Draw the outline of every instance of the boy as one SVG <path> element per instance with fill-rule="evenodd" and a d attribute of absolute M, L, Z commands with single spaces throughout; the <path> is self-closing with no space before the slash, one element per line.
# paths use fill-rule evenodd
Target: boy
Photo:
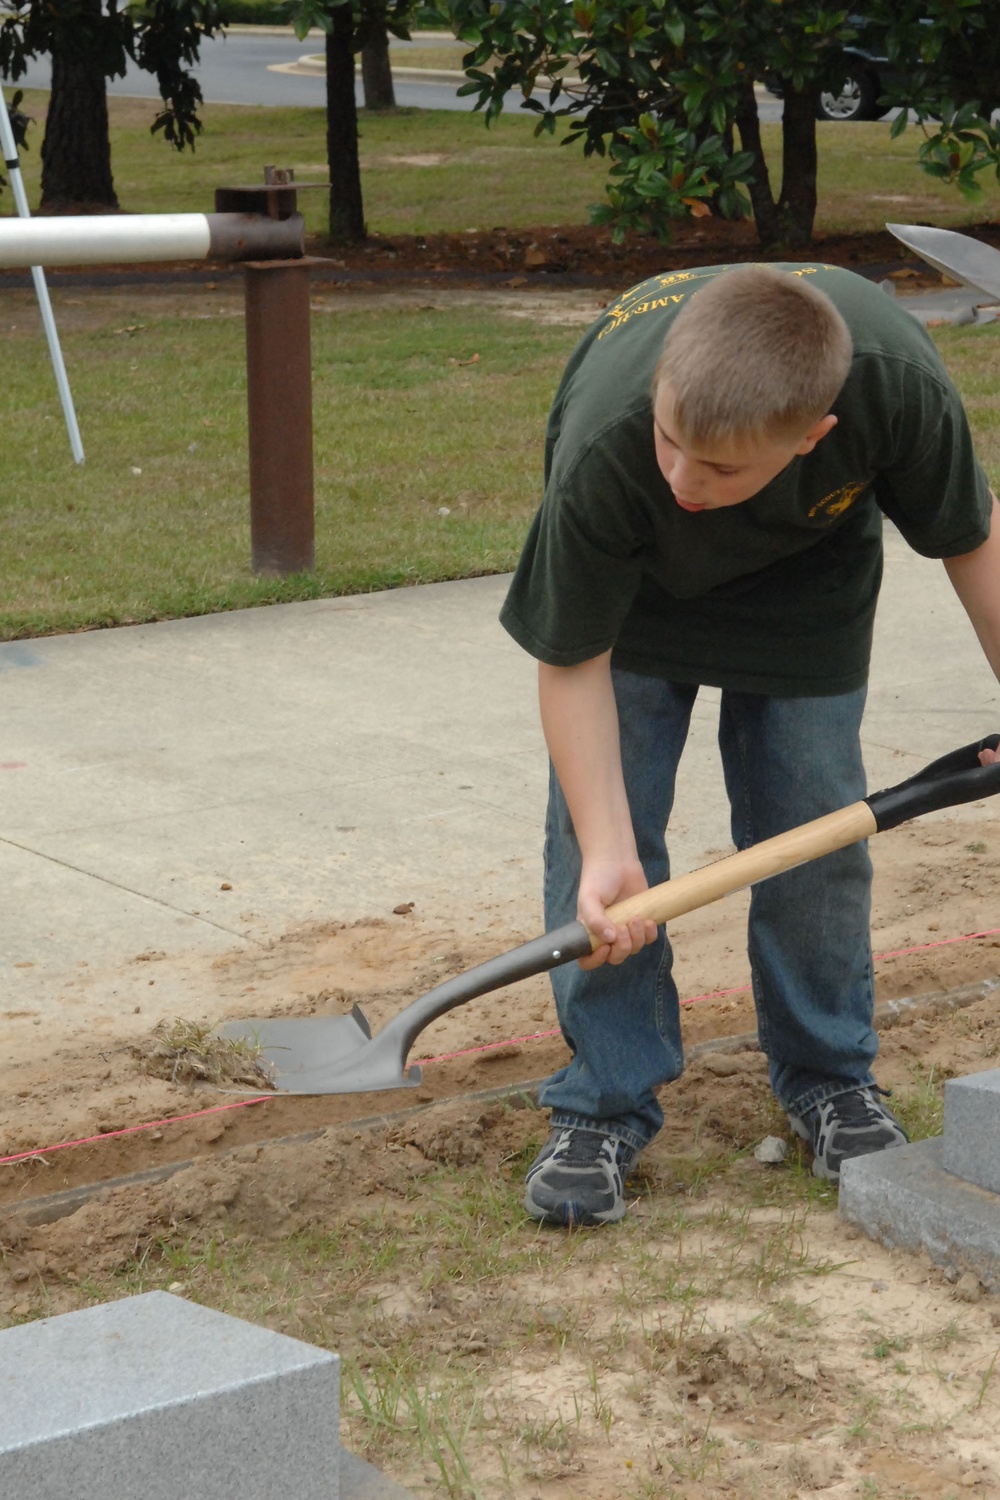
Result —
<path fill-rule="evenodd" d="M 669 876 L 665 840 L 676 770 L 699 684 L 722 688 L 719 738 L 736 847 L 746 846 L 861 798 L 866 793 L 859 738 L 886 514 L 920 554 L 942 558 L 994 670 L 1000 675 L 1000 526 L 990 528 L 996 502 L 975 456 L 960 400 L 924 330 L 879 289 L 847 270 L 807 265 L 702 268 L 646 281 L 609 308 L 571 356 L 549 417 L 544 493 L 501 616 L 506 629 L 538 660 L 541 715 L 552 766 L 546 838 L 546 929 L 578 917 L 605 942 L 590 959 L 552 974 L 558 1014 L 573 1059 L 542 1087 L 539 1098 L 552 1112 L 552 1133 L 527 1175 L 525 1207 L 535 1219 L 561 1224 L 613 1222 L 625 1214 L 624 1182 L 637 1156 L 664 1122 L 656 1088 L 680 1075 L 683 1060 L 670 945 L 664 932 L 641 920 L 616 930 L 605 913 L 613 902 Z M 871 867 L 862 843 L 762 883 L 752 891 L 748 944 L 759 1031 L 774 1094 L 814 1154 L 813 1172 L 836 1182 L 842 1160 L 906 1141 L 871 1072 L 876 1053 L 869 923 Z"/>

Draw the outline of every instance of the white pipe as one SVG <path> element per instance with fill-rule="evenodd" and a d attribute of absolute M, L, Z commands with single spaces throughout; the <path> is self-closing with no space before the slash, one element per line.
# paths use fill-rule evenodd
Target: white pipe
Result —
<path fill-rule="evenodd" d="M 149 214 L 145 215 L 109 215 L 35 219 L 0 220 L 0 266 L 14 268 L 44 263 L 49 266 L 198 259 L 208 258 L 211 238 L 208 217 L 203 214 Z"/>
<path fill-rule="evenodd" d="M 42 319 L 73 456 L 76 464 L 82 464 L 85 456 L 44 273 L 40 264 L 31 264 L 33 282 Z M 0 142 L 20 222 L 29 221 L 30 214 L 20 169 L 16 146 L 4 96 L 0 89 Z"/>

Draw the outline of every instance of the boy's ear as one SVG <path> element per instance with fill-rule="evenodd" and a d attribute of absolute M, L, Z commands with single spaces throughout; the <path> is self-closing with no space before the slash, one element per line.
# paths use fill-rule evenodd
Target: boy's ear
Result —
<path fill-rule="evenodd" d="M 832 413 L 825 416 L 812 425 L 803 438 L 795 451 L 797 455 L 804 455 L 810 453 L 815 447 L 838 423 L 838 417 Z"/>

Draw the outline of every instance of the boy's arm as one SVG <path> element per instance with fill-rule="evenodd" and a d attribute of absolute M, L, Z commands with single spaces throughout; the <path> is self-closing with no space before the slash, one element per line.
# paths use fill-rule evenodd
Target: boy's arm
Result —
<path fill-rule="evenodd" d="M 542 724 L 549 753 L 569 809 L 583 859 L 578 899 L 578 917 L 596 935 L 605 939 L 605 945 L 580 963 L 582 968 L 594 968 L 605 962 L 618 964 L 656 938 L 656 924 L 638 919 L 618 928 L 607 918 L 606 907 L 647 887 L 637 852 L 621 767 L 619 727 L 608 652 L 571 668 L 539 663 L 539 696 Z"/>
<path fill-rule="evenodd" d="M 992 670 L 1000 682 L 1000 506 L 994 494 L 990 534 L 985 542 L 972 552 L 943 560 L 951 583 L 968 615 Z M 981 753 L 980 759 L 986 764 L 1000 760 L 1000 753 L 987 750 Z"/>

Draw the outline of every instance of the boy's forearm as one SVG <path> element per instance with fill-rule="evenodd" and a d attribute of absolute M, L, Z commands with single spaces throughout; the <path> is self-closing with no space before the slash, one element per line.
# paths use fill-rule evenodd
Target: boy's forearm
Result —
<path fill-rule="evenodd" d="M 549 753 L 573 820 L 574 830 L 584 859 L 635 860 L 636 848 L 622 772 L 617 708 L 610 672 L 610 652 L 576 666 L 565 668 L 539 663 L 539 697 L 542 725 Z"/>
<path fill-rule="evenodd" d="M 1000 507 L 994 495 L 991 531 L 987 540 L 973 552 L 945 560 L 944 564 L 950 580 L 971 622 L 993 672 L 1000 682 Z"/>

